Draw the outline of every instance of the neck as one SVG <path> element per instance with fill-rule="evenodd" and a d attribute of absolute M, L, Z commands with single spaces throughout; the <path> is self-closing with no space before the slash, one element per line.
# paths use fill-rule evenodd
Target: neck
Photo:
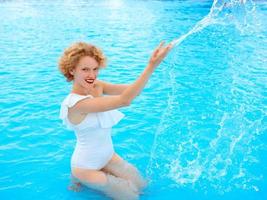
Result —
<path fill-rule="evenodd" d="M 92 90 L 93 90 L 95 86 L 93 83 L 92 87 L 88 88 L 85 88 L 78 85 L 74 83 L 72 88 L 71 93 L 74 93 L 82 95 L 88 95 L 92 94 Z"/>

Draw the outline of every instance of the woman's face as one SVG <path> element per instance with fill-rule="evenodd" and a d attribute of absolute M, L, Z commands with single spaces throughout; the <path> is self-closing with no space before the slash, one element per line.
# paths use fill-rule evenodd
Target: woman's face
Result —
<path fill-rule="evenodd" d="M 97 78 L 98 73 L 99 69 L 99 65 L 97 61 L 93 58 L 89 56 L 85 56 L 81 58 L 80 59 L 75 69 L 71 71 L 71 73 L 74 77 L 74 82 L 85 88 L 91 88 Z"/>

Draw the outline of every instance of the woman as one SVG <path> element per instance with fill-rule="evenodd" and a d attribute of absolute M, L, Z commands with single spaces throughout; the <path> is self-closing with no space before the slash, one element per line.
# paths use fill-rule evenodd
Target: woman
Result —
<path fill-rule="evenodd" d="M 60 117 L 68 128 L 75 131 L 77 141 L 75 149 L 71 159 L 71 170 L 72 176 L 78 188 L 80 183 L 92 188 L 103 192 L 108 196 L 115 199 L 138 199 L 139 195 L 146 185 L 146 182 L 139 172 L 134 166 L 123 159 L 114 151 L 111 136 L 111 128 L 121 120 L 124 115 L 116 109 L 122 107 L 129 106 L 134 99 L 142 90 L 156 68 L 166 56 L 173 46 L 172 43 L 165 46 L 163 42 L 155 49 L 146 67 L 140 76 L 131 85 L 117 84 L 113 84 L 98 80 L 97 78 L 99 70 L 105 66 L 106 59 L 101 50 L 95 46 L 84 42 L 79 42 L 72 45 L 65 50 L 59 61 L 59 69 L 68 81 L 73 81 L 72 90 L 62 103 L 60 113 Z"/>

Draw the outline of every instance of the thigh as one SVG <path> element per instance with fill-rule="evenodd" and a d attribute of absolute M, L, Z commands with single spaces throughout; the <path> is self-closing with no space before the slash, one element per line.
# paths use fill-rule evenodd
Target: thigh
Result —
<path fill-rule="evenodd" d="M 116 153 L 114 153 L 112 157 L 108 163 L 106 164 L 102 170 L 105 171 L 110 171 L 108 170 L 123 163 L 124 161 L 122 157 L 121 157 Z"/>
<path fill-rule="evenodd" d="M 104 171 L 98 170 L 92 170 L 77 168 L 72 168 L 72 176 L 76 179 L 82 183 L 97 184 L 101 184 L 99 185 L 106 184 L 107 180 L 106 173 Z"/>
<path fill-rule="evenodd" d="M 116 153 L 114 153 L 111 159 L 102 170 L 103 172 L 110 173 L 116 176 L 120 176 L 121 177 L 125 170 L 124 167 L 125 169 L 125 163 L 128 161 L 126 161 Z"/>

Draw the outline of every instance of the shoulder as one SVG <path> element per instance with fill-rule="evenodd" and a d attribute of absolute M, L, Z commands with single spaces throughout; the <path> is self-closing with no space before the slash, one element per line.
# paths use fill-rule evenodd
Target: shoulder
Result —
<path fill-rule="evenodd" d="M 95 87 L 98 91 L 102 91 L 102 95 L 103 93 L 104 95 L 106 90 L 109 86 L 111 84 L 102 80 L 97 80 L 95 84 Z"/>
<path fill-rule="evenodd" d="M 104 88 L 107 83 L 104 81 L 100 80 L 96 80 L 96 85 L 95 83 L 96 87 L 99 87 Z"/>

